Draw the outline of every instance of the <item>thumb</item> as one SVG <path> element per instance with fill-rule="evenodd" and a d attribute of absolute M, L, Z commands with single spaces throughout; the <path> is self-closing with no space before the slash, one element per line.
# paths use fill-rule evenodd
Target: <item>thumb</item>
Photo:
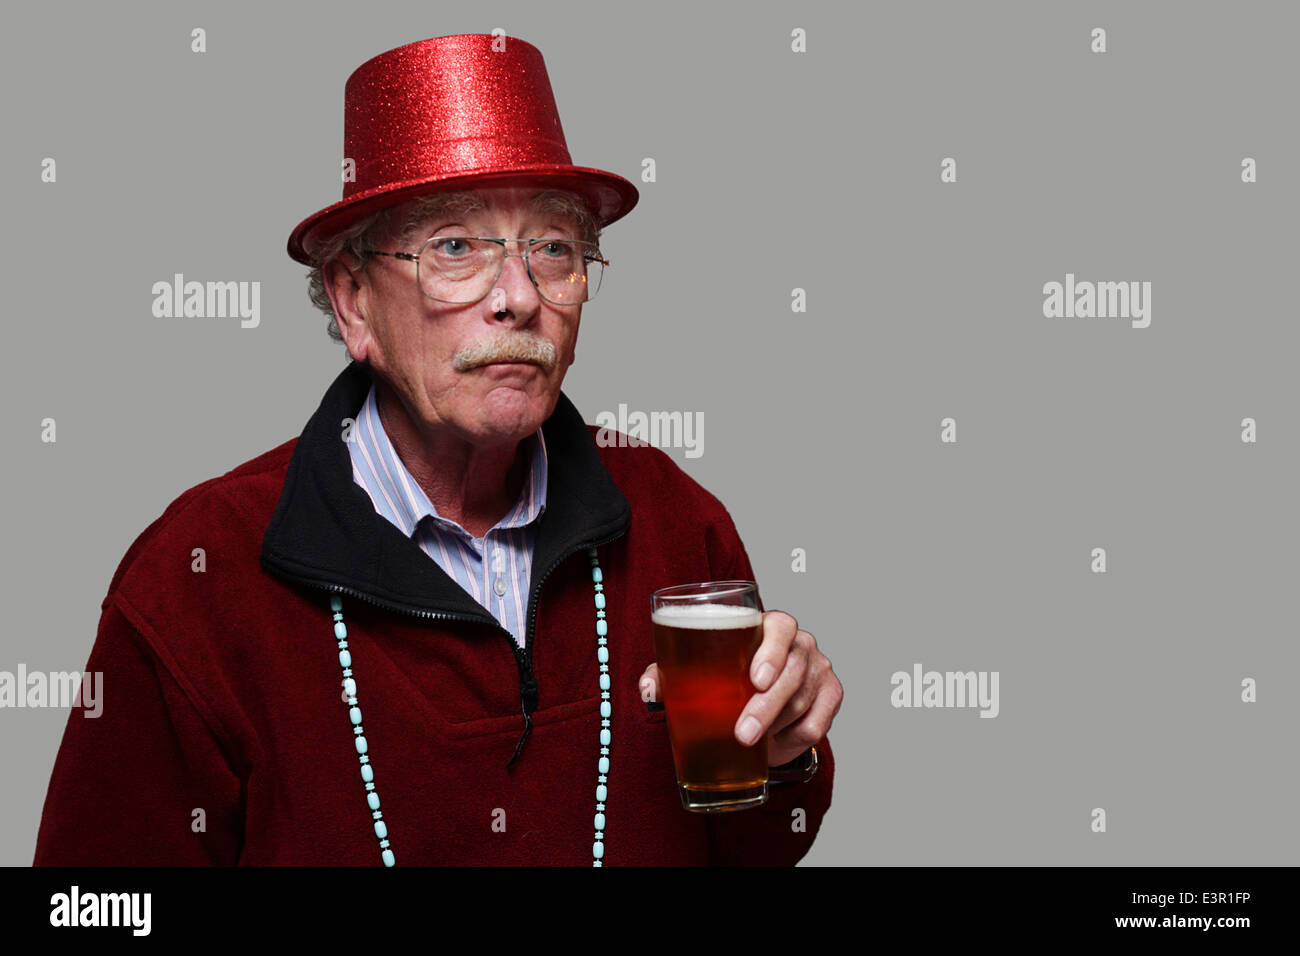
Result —
<path fill-rule="evenodd" d="M 657 664 L 652 663 L 645 670 L 639 679 L 638 686 L 641 698 L 647 702 L 653 702 L 658 700 L 660 681 L 660 676 Z"/>

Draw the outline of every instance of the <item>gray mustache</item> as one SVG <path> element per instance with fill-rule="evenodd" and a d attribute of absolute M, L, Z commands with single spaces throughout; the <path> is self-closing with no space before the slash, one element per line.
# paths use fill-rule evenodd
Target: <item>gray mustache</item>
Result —
<path fill-rule="evenodd" d="M 453 366 L 459 372 L 483 365 L 500 362 L 525 362 L 535 364 L 549 371 L 556 365 L 556 348 L 551 342 L 528 333 L 514 333 L 483 340 L 458 351 L 453 358 Z"/>

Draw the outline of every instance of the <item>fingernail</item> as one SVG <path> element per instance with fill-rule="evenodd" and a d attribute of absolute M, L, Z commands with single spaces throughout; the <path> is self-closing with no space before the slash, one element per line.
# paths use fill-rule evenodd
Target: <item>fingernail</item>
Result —
<path fill-rule="evenodd" d="M 757 740 L 761 727 L 760 723 L 756 718 L 751 715 L 744 720 L 741 725 L 739 735 L 740 740 L 747 746 L 752 744 Z"/>
<path fill-rule="evenodd" d="M 766 689 L 774 676 L 775 669 L 771 663 L 765 661 L 760 667 L 755 680 L 756 686 L 760 689 Z"/>
<path fill-rule="evenodd" d="M 648 703 L 653 701 L 655 688 L 653 680 L 649 678 L 645 678 L 640 683 L 639 688 L 643 701 Z"/>

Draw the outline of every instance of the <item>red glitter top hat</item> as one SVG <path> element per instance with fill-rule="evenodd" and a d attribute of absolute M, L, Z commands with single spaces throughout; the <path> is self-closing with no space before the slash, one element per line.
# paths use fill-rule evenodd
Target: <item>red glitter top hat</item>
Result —
<path fill-rule="evenodd" d="M 524 40 L 497 35 L 453 35 L 407 44 L 369 59 L 348 78 L 345 91 L 344 156 L 355 162 L 355 181 L 344 183 L 342 200 L 308 217 L 294 229 L 288 241 L 289 256 L 303 264 L 316 265 L 314 255 L 328 235 L 374 212 L 437 190 L 504 184 L 573 190 L 587 199 L 602 227 L 626 215 L 639 200 L 635 185 L 614 173 L 572 165 L 542 54 Z"/>

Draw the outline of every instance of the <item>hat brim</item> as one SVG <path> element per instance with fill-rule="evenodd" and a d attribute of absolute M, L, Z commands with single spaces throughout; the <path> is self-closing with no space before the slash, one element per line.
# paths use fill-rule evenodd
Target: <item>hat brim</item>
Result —
<path fill-rule="evenodd" d="M 472 189 L 485 186 L 506 185 L 571 190 L 587 198 L 602 228 L 623 217 L 636 205 L 639 197 L 637 189 L 630 181 L 614 174 L 586 167 L 533 165 L 511 168 L 496 167 L 490 172 L 465 172 L 447 176 L 393 183 L 355 194 L 316 213 L 301 222 L 292 232 L 288 241 L 288 253 L 294 260 L 309 266 L 317 265 L 316 253 L 329 236 L 371 214 L 433 192 Z"/>

